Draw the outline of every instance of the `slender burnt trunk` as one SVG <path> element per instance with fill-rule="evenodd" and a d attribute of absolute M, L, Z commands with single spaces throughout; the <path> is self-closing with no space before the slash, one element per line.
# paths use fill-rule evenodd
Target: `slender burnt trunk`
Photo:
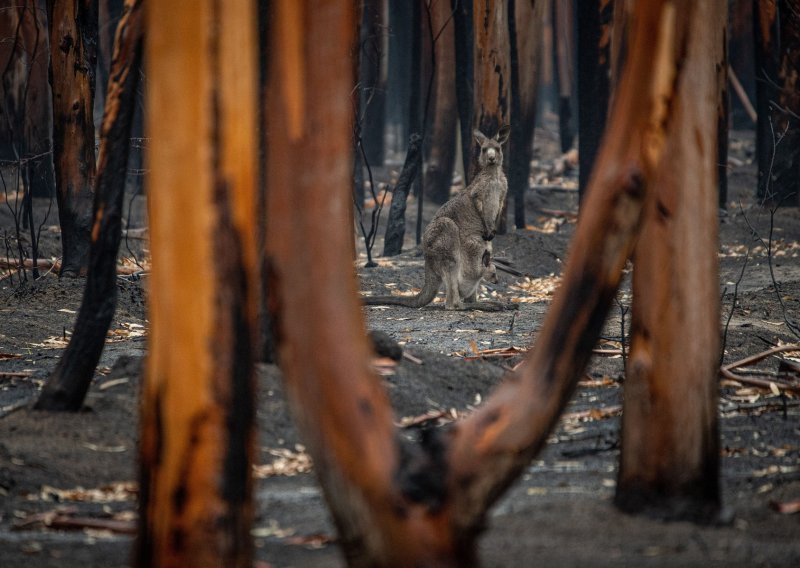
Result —
<path fill-rule="evenodd" d="M 127 0 L 117 31 L 110 75 L 106 109 L 104 114 L 94 207 L 94 221 L 92 233 L 87 280 L 82 302 L 71 339 L 35 405 L 36 409 L 77 411 L 81 408 L 103 349 L 107 333 L 115 312 L 117 296 L 116 267 L 121 234 L 121 222 L 131 127 L 134 113 L 140 68 L 142 36 L 142 0 Z"/>
<path fill-rule="evenodd" d="M 510 136 L 508 159 L 508 191 L 514 198 L 514 221 L 516 229 L 524 229 L 526 225 L 525 216 L 525 193 L 529 186 L 530 164 L 533 154 L 533 147 L 536 113 L 542 24 L 545 1 L 539 0 L 533 3 L 523 0 L 510 0 L 508 5 L 509 11 L 510 68 L 511 82 L 511 120 L 513 124 Z"/>
<path fill-rule="evenodd" d="M 455 77 L 457 106 L 458 110 L 462 167 L 463 168 L 465 185 L 469 183 L 470 179 L 472 143 L 472 107 L 474 94 L 473 81 L 474 71 L 473 67 L 474 53 L 473 0 L 452 0 L 455 47 L 456 75 Z"/>
<path fill-rule="evenodd" d="M 756 109 L 757 113 L 756 148 L 758 171 L 758 198 L 764 203 L 784 205 L 797 205 L 800 201 L 800 22 L 800 4 L 795 0 L 754 0 L 754 22 L 756 59 Z"/>
<path fill-rule="evenodd" d="M 381 166 L 384 160 L 384 138 L 386 103 L 388 44 L 387 32 L 388 16 L 386 0 L 365 0 L 363 4 L 360 30 L 359 71 L 360 97 L 360 109 L 362 114 L 361 135 L 367 160 L 372 167 Z"/>
<path fill-rule="evenodd" d="M 392 200 L 388 217 L 384 242 L 383 256 L 394 256 L 401 253 L 405 234 L 405 215 L 407 200 L 412 184 L 419 174 L 420 158 L 422 139 L 418 134 L 412 134 L 409 141 L 405 162 L 397 183 L 392 193 Z"/>
<path fill-rule="evenodd" d="M 573 16 L 572 1 L 553 1 L 554 13 L 553 23 L 555 51 L 555 70 L 557 79 L 559 127 L 560 140 L 562 153 L 568 151 L 573 145 L 575 133 L 573 125 L 572 104 L 573 62 Z"/>
<path fill-rule="evenodd" d="M 425 180 L 426 196 L 435 203 L 442 204 L 449 198 L 455 160 L 457 111 L 456 96 L 456 66 L 454 24 L 451 17 L 452 11 L 449 2 L 437 1 L 431 7 L 432 34 L 434 41 L 433 49 L 435 56 L 434 83 L 432 107 L 432 128 L 430 132 Z"/>
<path fill-rule="evenodd" d="M 147 368 L 141 403 L 139 527 L 136 555 L 136 566 L 204 566 L 251 567 L 252 561 L 251 523 L 253 518 L 251 468 L 253 450 L 254 366 L 258 253 L 256 249 L 257 69 L 257 16 L 254 3 L 247 0 L 199 0 L 189 3 L 152 2 L 146 9 L 146 55 L 149 75 L 147 129 L 151 137 L 148 175 L 152 260 L 149 312 L 150 329 Z M 279 2 L 278 9 L 293 11 L 294 2 Z M 287 83 L 284 87 L 291 92 L 297 84 Z M 278 65 L 292 65 L 291 56 Z M 290 112 L 292 126 L 298 114 Z"/>
<path fill-rule="evenodd" d="M 582 0 L 578 5 L 577 17 L 578 37 L 578 101 L 579 123 L 579 198 L 583 200 L 605 128 L 610 95 L 609 71 L 610 65 L 610 27 L 612 23 L 614 0 Z"/>
<path fill-rule="evenodd" d="M 62 263 L 60 276 L 86 275 L 92 224 L 92 212 L 96 170 L 95 157 L 93 111 L 97 58 L 96 54 L 98 26 L 97 3 L 93 0 L 47 0 L 50 47 L 50 75 L 53 103 L 53 145 L 57 195 L 62 245 Z"/>

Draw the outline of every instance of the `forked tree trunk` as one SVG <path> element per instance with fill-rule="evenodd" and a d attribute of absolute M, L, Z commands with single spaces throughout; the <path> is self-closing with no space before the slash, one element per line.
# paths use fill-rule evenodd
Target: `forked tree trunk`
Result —
<path fill-rule="evenodd" d="M 610 98 L 610 82 L 609 78 L 610 60 L 611 29 L 615 0 L 581 0 L 578 4 L 577 14 L 578 44 L 577 62 L 578 72 L 579 142 L 579 194 L 581 201 L 585 198 L 586 191 L 605 128 Z"/>
<path fill-rule="evenodd" d="M 524 229 L 526 225 L 525 216 L 525 193 L 529 186 L 530 164 L 532 158 L 536 115 L 541 36 L 545 6 L 545 0 L 509 0 L 509 35 L 511 52 L 510 61 L 511 87 L 511 120 L 513 124 L 507 156 L 508 164 L 508 191 L 514 198 L 514 221 L 516 229 Z"/>
<path fill-rule="evenodd" d="M 672 123 L 668 101 L 679 69 L 674 54 L 683 51 L 684 37 L 675 37 L 673 20 L 661 16 L 665 5 L 674 9 L 673 2 L 653 0 L 637 2 L 631 54 L 610 119 L 608 135 L 600 152 L 561 284 L 526 363 L 469 417 L 446 431 L 435 431 L 419 445 L 404 441 L 394 429 L 387 395 L 369 369 L 367 346 L 349 250 L 352 237 L 346 221 L 349 202 L 350 106 L 347 54 L 355 28 L 354 6 L 346 0 L 328 3 L 323 10 L 306 0 L 274 18 L 271 55 L 276 71 L 270 78 L 270 129 L 285 135 L 285 143 L 271 146 L 267 162 L 270 174 L 268 255 L 273 296 L 271 307 L 278 323 L 279 348 L 289 401 L 337 526 L 342 548 L 350 566 L 476 566 L 476 539 L 485 525 L 487 511 L 524 469 L 543 444 L 578 382 L 600 333 L 626 263 L 633 250 L 648 189 L 669 163 L 665 128 Z M 308 36 L 320 39 L 312 48 L 300 39 Z M 315 357 L 308 357 L 307 345 L 315 345 Z M 702 433 L 687 430 L 686 438 Z"/>
<path fill-rule="evenodd" d="M 442 204 L 449 199 L 453 170 L 455 164 L 457 111 L 456 98 L 456 70 L 454 24 L 451 17 L 452 11 L 449 1 L 439 0 L 430 5 L 435 61 L 432 109 L 432 126 L 429 138 L 427 164 L 425 174 L 425 194 L 433 203 Z"/>
<path fill-rule="evenodd" d="M 758 169 L 758 196 L 763 202 L 778 205 L 798 205 L 800 201 L 800 70 L 800 0 L 754 0 L 754 19 L 756 62 L 756 107 L 758 118 L 756 133 L 756 149 Z"/>
<path fill-rule="evenodd" d="M 141 567 L 180 566 L 250 567 L 252 562 L 251 460 L 253 449 L 253 365 L 256 334 L 256 190 L 256 15 L 254 3 L 247 0 L 198 0 L 188 3 L 151 2 L 146 9 L 146 58 L 149 78 L 147 128 L 151 141 L 149 149 L 149 208 L 152 249 L 149 352 L 141 408 L 140 524 L 135 563 Z M 279 65 L 290 66 L 297 60 L 285 60 Z"/>
<path fill-rule="evenodd" d="M 121 233 L 121 222 L 131 127 L 134 114 L 140 68 L 143 20 L 141 0 L 126 0 L 116 35 L 103 122 L 94 209 L 94 221 L 86 285 L 81 305 L 71 339 L 35 405 L 36 409 L 77 411 L 81 408 L 102 352 L 109 327 L 115 311 L 117 296 L 116 265 Z"/>
<path fill-rule="evenodd" d="M 717 254 L 717 125 L 718 75 L 713 63 L 720 60 L 723 50 L 726 10 L 725 0 L 666 2 L 661 10 L 662 39 L 656 58 L 669 60 L 670 70 L 662 79 L 668 87 L 663 105 L 669 106 L 664 139 L 652 142 L 664 145 L 664 159 L 657 163 L 643 224 L 634 259 L 632 340 L 626 379 L 622 426 L 622 452 L 615 502 L 624 511 L 645 513 L 667 519 L 716 520 L 720 505 L 719 480 L 719 443 L 717 413 L 717 380 L 719 357 L 719 288 Z"/>
<path fill-rule="evenodd" d="M 62 245 L 62 264 L 60 275 L 73 277 L 87 273 L 96 167 L 95 158 L 93 111 L 97 59 L 96 55 L 98 27 L 97 4 L 95 0 L 47 0 L 50 48 L 50 66 L 53 107 L 53 146 L 57 196 Z"/>
<path fill-rule="evenodd" d="M 502 126 L 510 123 L 510 102 L 509 86 L 511 81 L 510 66 L 510 52 L 508 26 L 507 0 L 474 0 L 473 5 L 474 51 L 474 90 L 472 114 L 472 128 L 477 129 L 490 137 L 495 135 Z M 498 233 L 503 234 L 506 230 L 506 198 L 498 225 Z M 472 150 L 470 168 L 473 173 L 477 163 L 477 147 L 470 141 Z M 507 170 L 507 160 L 502 167 Z"/>

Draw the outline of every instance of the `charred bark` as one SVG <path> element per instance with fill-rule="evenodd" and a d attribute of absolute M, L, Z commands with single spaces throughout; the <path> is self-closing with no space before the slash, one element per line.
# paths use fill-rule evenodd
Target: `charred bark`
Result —
<path fill-rule="evenodd" d="M 438 1 L 430 5 L 431 14 L 433 46 L 435 68 L 434 73 L 432 126 L 428 145 L 425 175 L 425 184 L 427 198 L 438 204 L 442 204 L 449 199 L 455 161 L 457 112 L 455 79 L 456 67 L 454 25 L 452 21 L 452 11 L 448 2 Z"/>
<path fill-rule="evenodd" d="M 383 256 L 395 256 L 401 253 L 405 232 L 405 215 L 407 198 L 412 188 L 412 184 L 419 174 L 420 158 L 422 139 L 418 134 L 412 134 L 409 141 L 405 162 L 397 183 L 392 193 L 392 201 L 390 207 L 385 235 Z"/>
<path fill-rule="evenodd" d="M 800 82 L 800 3 L 796 0 L 755 0 L 754 8 L 755 14 L 754 21 L 756 53 L 756 109 L 757 113 L 756 148 L 758 171 L 758 185 L 757 196 L 762 202 L 774 205 L 800 205 Z"/>
<path fill-rule="evenodd" d="M 509 87 L 511 79 L 510 68 L 510 51 L 508 31 L 508 13 L 506 0 L 475 0 L 473 6 L 474 44 L 474 89 L 472 127 L 491 136 L 498 132 L 501 126 L 508 125 L 510 121 L 510 102 Z M 502 235 L 507 229 L 506 212 L 507 202 L 506 198 L 498 224 L 497 232 Z M 473 174 L 477 163 L 477 154 L 479 150 L 474 144 L 470 143 L 472 150 L 471 170 Z M 503 166 L 506 171 L 508 167 L 507 161 Z"/>
<path fill-rule="evenodd" d="M 50 48 L 50 73 L 53 103 L 53 146 L 56 182 L 56 191 L 62 242 L 62 264 L 60 276 L 73 277 L 86 274 L 91 236 L 96 165 L 95 159 L 93 109 L 94 105 L 98 20 L 96 0 L 47 0 Z"/>
<path fill-rule="evenodd" d="M 151 136 L 149 159 L 149 209 L 152 244 L 149 356 L 142 396 L 140 471 L 140 508 L 136 566 L 213 566 L 248 567 L 252 565 L 251 465 L 253 452 L 254 366 L 258 253 L 256 249 L 256 169 L 257 17 L 254 3 L 244 0 L 204 0 L 179 5 L 161 2 L 149 4 L 146 11 L 146 53 L 149 77 L 147 129 Z M 292 2 L 281 2 L 279 8 L 291 10 Z M 174 104 L 178 95 L 185 94 L 180 104 Z"/>
<path fill-rule="evenodd" d="M 516 229 L 524 229 L 526 225 L 525 216 L 525 193 L 529 186 L 530 164 L 533 154 L 533 146 L 535 126 L 541 39 L 545 2 L 539 0 L 534 3 L 522 0 L 509 0 L 509 22 L 511 97 L 511 118 L 513 125 L 510 136 L 508 159 L 508 191 L 514 198 L 514 221 Z"/>
<path fill-rule="evenodd" d="M 360 31 L 359 67 L 360 107 L 362 115 L 361 128 L 361 138 L 367 160 L 371 166 L 382 166 L 384 159 L 384 137 L 387 81 L 387 50 L 388 46 L 387 35 L 388 14 L 385 0 L 365 0 L 363 4 Z"/>
<path fill-rule="evenodd" d="M 451 0 L 451 5 L 453 12 L 456 72 L 455 80 L 460 136 L 461 156 L 465 187 L 471 180 L 472 126 L 472 109 L 474 94 L 473 80 L 474 76 L 474 41 L 473 18 L 473 0 Z"/>
<path fill-rule="evenodd" d="M 106 336 L 116 308 L 117 295 L 116 266 L 121 234 L 121 222 L 131 127 L 133 119 L 140 68 L 142 36 L 142 0 L 126 0 L 116 35 L 106 107 L 103 122 L 94 209 L 94 223 L 92 233 L 86 287 L 71 339 L 36 403 L 35 408 L 42 410 L 79 411 L 82 405 L 104 346 Z"/>
<path fill-rule="evenodd" d="M 586 0 L 578 3 L 577 18 L 578 40 L 578 101 L 579 123 L 579 199 L 583 200 L 605 128 L 610 96 L 610 27 L 612 23 L 614 7 L 614 0 Z"/>
<path fill-rule="evenodd" d="M 557 79 L 558 89 L 558 101 L 559 133 L 562 153 L 569 151 L 573 144 L 575 135 L 572 110 L 573 56 L 573 15 L 572 2 L 567 2 L 555 0 L 553 4 L 554 11 L 553 26 L 553 34 L 556 51 L 555 63 L 554 67 Z"/>

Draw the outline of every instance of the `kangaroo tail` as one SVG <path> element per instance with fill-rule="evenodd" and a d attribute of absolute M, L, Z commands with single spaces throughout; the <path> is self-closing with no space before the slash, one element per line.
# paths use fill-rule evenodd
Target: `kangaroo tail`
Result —
<path fill-rule="evenodd" d="M 425 275 L 425 281 L 422 290 L 417 294 L 413 296 L 394 296 L 388 295 L 363 297 L 364 305 L 396 305 L 417 308 L 425 306 L 432 302 L 438 292 L 442 281 L 441 277 L 436 274 L 426 266 Z"/>

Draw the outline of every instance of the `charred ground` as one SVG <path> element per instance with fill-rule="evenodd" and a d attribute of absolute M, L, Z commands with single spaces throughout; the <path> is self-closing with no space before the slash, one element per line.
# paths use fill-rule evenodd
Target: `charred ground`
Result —
<path fill-rule="evenodd" d="M 480 552 L 486 566 L 603 566 L 795 566 L 800 560 L 800 516 L 776 512 L 774 505 L 800 499 L 800 398 L 745 384 L 720 381 L 721 474 L 725 512 L 719 526 L 701 527 L 686 523 L 665 523 L 623 515 L 612 506 L 619 442 L 619 413 L 625 380 L 619 340 L 630 319 L 628 279 L 610 316 L 599 349 L 548 446 L 492 512 Z M 0 282 L 0 557 L 3 566 L 128 566 L 136 506 L 138 394 L 145 351 L 147 273 L 143 276 L 119 278 L 120 306 L 84 412 L 76 414 L 35 413 L 29 407 L 58 358 L 75 319 L 83 288 L 81 280 L 59 280 L 51 273 L 36 282 L 7 278 Z M 373 307 L 363 309 L 369 327 L 387 332 L 409 354 L 398 363 L 383 358 L 374 361 L 394 405 L 398 422 L 412 438 L 420 424 L 441 425 L 482 402 L 535 338 L 567 254 L 576 211 L 575 172 L 563 171 L 548 131 L 537 132 L 536 190 L 528 191 L 529 229 L 496 237 L 494 255 L 508 260 L 525 277 L 502 275 L 500 284 L 483 290 L 482 295 L 519 302 L 518 312 L 444 311 L 442 300 L 425 308 Z M 782 208 L 773 215 L 755 202 L 752 135 L 734 132 L 731 145 L 730 202 L 720 221 L 720 293 L 723 300 L 723 326 L 727 323 L 724 360 L 727 364 L 780 343 L 797 342 L 785 323 L 800 314 L 800 210 Z M 334 531 L 284 402 L 279 371 L 275 366 L 259 366 L 257 517 L 253 532 L 261 566 L 342 566 L 333 539 Z M 406 252 L 367 270 L 357 263 L 362 291 L 374 293 L 409 292 L 422 283 L 422 259 L 413 247 L 413 223 L 409 220 Z M 58 255 L 58 232 L 46 228 L 56 223 L 54 210 L 42 233 L 42 258 Z M 145 259 L 146 242 L 134 237 L 120 255 Z M 774 356 L 755 365 L 765 377 L 777 376 L 780 361 Z M 0 202 L 0 226 L 13 238 L 11 208 Z M 142 202 L 136 201 L 131 229 L 143 226 Z M 388 167 L 375 174 L 388 181 L 397 172 Z M 791 362 L 780 371 L 797 382 Z M 48 203 L 40 202 L 35 212 L 43 218 Z M 423 216 L 430 218 L 436 208 L 426 205 Z"/>

